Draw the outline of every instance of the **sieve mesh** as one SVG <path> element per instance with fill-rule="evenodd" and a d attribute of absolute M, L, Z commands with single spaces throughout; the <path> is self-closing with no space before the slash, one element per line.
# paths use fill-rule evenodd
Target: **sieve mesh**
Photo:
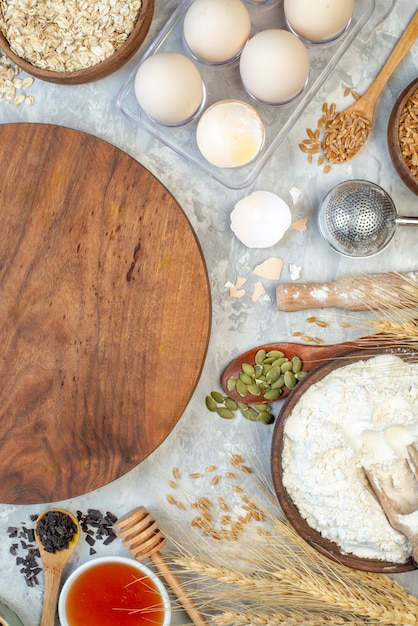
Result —
<path fill-rule="evenodd" d="M 325 240 L 338 252 L 346 256 L 363 257 L 374 255 L 385 247 L 393 237 L 395 231 L 397 214 L 395 206 L 389 195 L 380 187 L 368 181 L 354 180 L 342 183 L 333 188 L 324 198 L 321 203 L 318 214 L 319 229 Z"/>

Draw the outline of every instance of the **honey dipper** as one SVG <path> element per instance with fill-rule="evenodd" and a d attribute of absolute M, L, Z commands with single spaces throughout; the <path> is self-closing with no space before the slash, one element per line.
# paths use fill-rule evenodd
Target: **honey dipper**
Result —
<path fill-rule="evenodd" d="M 197 609 L 178 579 L 160 553 L 160 549 L 164 546 L 166 539 L 158 527 L 156 522 L 143 506 L 139 506 L 118 519 L 114 526 L 123 542 L 135 559 L 141 561 L 149 557 L 152 561 L 182 605 L 185 610 L 192 621 L 196 626 L 207 626 L 207 622 Z"/>

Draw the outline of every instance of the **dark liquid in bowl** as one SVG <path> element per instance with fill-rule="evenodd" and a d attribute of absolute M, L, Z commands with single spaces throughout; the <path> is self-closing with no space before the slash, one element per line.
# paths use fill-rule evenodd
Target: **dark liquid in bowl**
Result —
<path fill-rule="evenodd" d="M 129 564 L 113 562 L 111 563 L 99 563 L 82 572 L 74 582 L 69 591 L 66 603 L 66 613 L 68 621 L 71 626 L 128 626 L 162 626 L 164 619 L 164 607 L 162 598 L 154 582 L 147 576 Z"/>

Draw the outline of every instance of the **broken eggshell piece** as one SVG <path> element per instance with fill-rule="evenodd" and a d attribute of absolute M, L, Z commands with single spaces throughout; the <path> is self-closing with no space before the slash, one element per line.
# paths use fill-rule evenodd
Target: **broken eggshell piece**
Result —
<path fill-rule="evenodd" d="M 284 235 L 291 224 L 291 212 L 287 204 L 278 196 L 272 192 L 264 191 L 256 191 L 237 202 L 231 214 L 231 229 L 239 240 L 245 245 L 250 248 L 267 248 L 276 244 Z"/>

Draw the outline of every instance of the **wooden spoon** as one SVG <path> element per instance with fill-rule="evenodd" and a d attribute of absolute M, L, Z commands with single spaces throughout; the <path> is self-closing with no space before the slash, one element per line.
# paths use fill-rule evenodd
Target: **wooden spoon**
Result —
<path fill-rule="evenodd" d="M 263 349 L 267 352 L 271 350 L 279 350 L 290 360 L 296 356 L 301 359 L 303 366 L 303 370 L 308 372 L 325 360 L 332 358 L 350 349 L 362 347 L 364 344 L 372 346 L 376 336 L 366 339 L 336 344 L 329 344 L 323 345 L 301 344 L 289 342 L 274 343 L 262 345 L 251 349 L 232 360 L 230 364 L 225 369 L 221 377 L 221 384 L 225 394 L 237 401 L 249 404 L 260 404 L 270 402 L 264 398 L 263 393 L 258 396 L 249 393 L 245 397 L 240 396 L 236 390 L 230 391 L 227 388 L 227 381 L 230 376 L 239 377 L 243 363 L 254 364 L 256 354 L 259 350 Z M 290 393 L 290 389 L 283 387 L 282 392 L 279 399 L 283 399 Z"/>
<path fill-rule="evenodd" d="M 41 626 L 54 626 L 57 608 L 57 603 L 61 579 L 63 571 L 78 541 L 80 534 L 79 524 L 76 518 L 70 512 L 57 508 L 55 509 L 49 509 L 40 515 L 37 520 L 35 526 L 35 538 L 42 559 L 44 572 L 44 596 Z M 77 530 L 70 542 L 67 549 L 58 550 L 54 553 L 46 551 L 37 531 L 40 521 L 51 511 L 58 512 L 68 516 L 76 526 Z"/>
<path fill-rule="evenodd" d="M 418 513 L 418 487 L 417 483 L 418 469 L 418 454 L 417 443 L 407 445 L 408 460 L 399 461 L 388 467 L 371 467 L 365 470 L 366 476 L 391 526 L 406 536 L 410 544 L 414 560 L 418 565 L 418 536 L 416 520 Z"/>
<path fill-rule="evenodd" d="M 178 579 L 160 553 L 160 550 L 164 545 L 166 541 L 164 536 L 158 527 L 156 522 L 143 506 L 140 506 L 118 519 L 114 526 L 123 542 L 127 546 L 130 553 L 134 556 L 136 560 L 141 561 L 146 558 L 150 558 L 174 593 L 192 621 L 197 626 L 207 626 L 207 622 L 200 613 Z"/>
<path fill-rule="evenodd" d="M 371 85 L 359 99 L 337 116 L 342 119 L 353 114 L 357 114 L 370 123 L 369 132 L 372 125 L 376 106 L 380 96 L 389 79 L 402 60 L 415 42 L 418 35 L 418 10 L 412 18 L 391 53 L 378 75 Z M 327 146 L 327 135 L 331 136 L 335 131 L 331 124 L 329 128 L 325 130 L 324 145 Z M 346 153 L 347 159 L 352 157 L 357 152 L 355 150 Z M 363 146 L 359 145 L 359 149 Z"/>

